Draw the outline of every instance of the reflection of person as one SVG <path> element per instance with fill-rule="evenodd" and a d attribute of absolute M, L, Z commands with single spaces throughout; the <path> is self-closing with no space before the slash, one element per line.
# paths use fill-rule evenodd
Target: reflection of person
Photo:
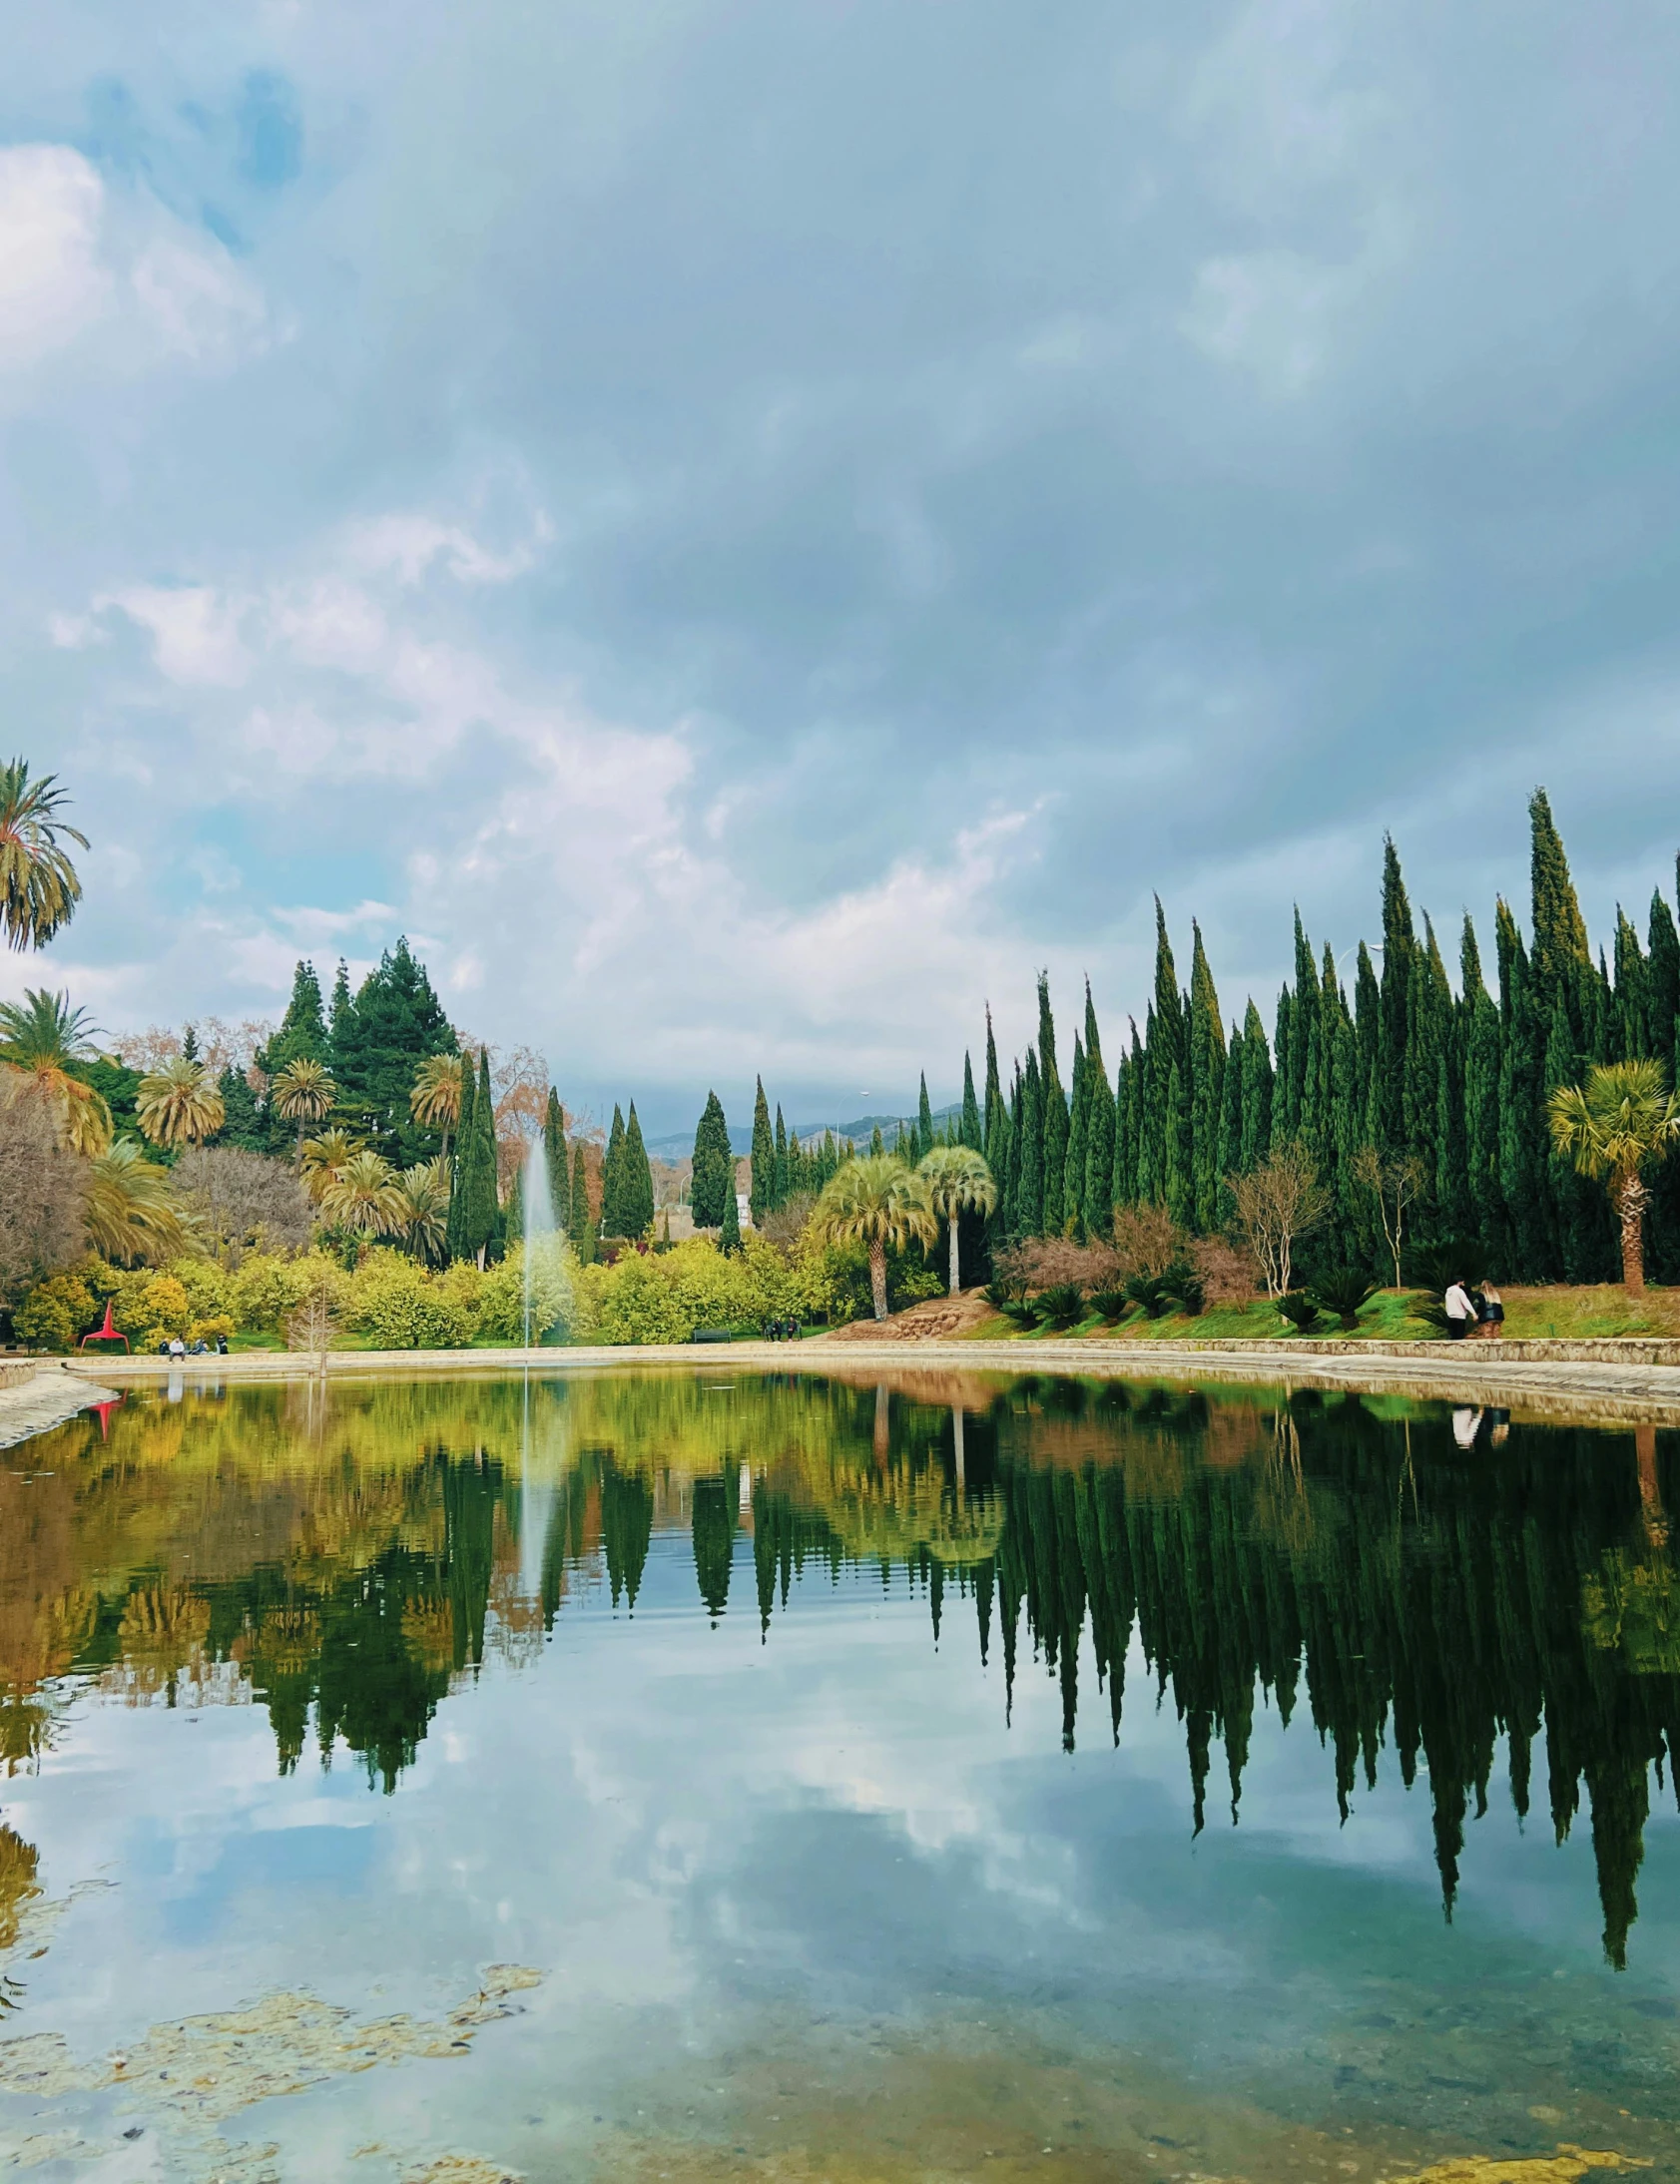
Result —
<path fill-rule="evenodd" d="M 1504 1310 L 1499 1293 L 1490 1281 L 1482 1285 L 1477 1303 L 1478 1335 L 1485 1340 L 1501 1340 Z"/>
<path fill-rule="evenodd" d="M 1473 1445 L 1482 1420 L 1482 1411 L 1461 1406 L 1452 1412 L 1452 1429 L 1455 1442 L 1460 1449 L 1469 1450 Z"/>
<path fill-rule="evenodd" d="M 1444 1292 L 1443 1305 L 1449 1338 L 1456 1340 L 1464 1339 L 1475 1319 L 1475 1308 L 1461 1280 L 1455 1279 Z"/>

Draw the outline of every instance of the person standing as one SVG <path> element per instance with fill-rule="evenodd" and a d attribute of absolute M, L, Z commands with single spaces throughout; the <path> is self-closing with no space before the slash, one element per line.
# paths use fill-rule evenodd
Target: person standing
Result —
<path fill-rule="evenodd" d="M 1504 1309 L 1499 1294 L 1491 1282 L 1482 1284 L 1477 1303 L 1478 1333 L 1482 1340 L 1501 1340 Z"/>
<path fill-rule="evenodd" d="M 1444 1292 L 1443 1304 L 1449 1339 L 1463 1340 L 1476 1320 L 1476 1309 L 1461 1280 L 1455 1279 Z"/>

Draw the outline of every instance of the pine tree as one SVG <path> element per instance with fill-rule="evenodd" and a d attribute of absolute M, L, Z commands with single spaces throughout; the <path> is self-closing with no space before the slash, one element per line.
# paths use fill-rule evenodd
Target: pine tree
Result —
<path fill-rule="evenodd" d="M 200 1048 L 195 1024 L 189 1022 L 185 1028 L 182 1044 L 182 1058 L 189 1062 L 197 1061 L 200 1056 Z"/>
<path fill-rule="evenodd" d="M 1050 1004 L 1047 972 L 1040 971 L 1038 979 L 1039 1028 L 1038 1059 L 1038 1120 L 1042 1135 L 1039 1161 L 1038 1216 L 1031 1234 L 1061 1234 L 1064 1217 L 1064 1189 L 1069 1121 L 1067 1105 L 1057 1067 L 1054 1024 Z"/>
<path fill-rule="evenodd" d="M 350 1019 L 352 1004 L 346 963 L 341 957 L 337 965 L 327 1021 L 327 1054 L 335 1076 L 340 1066 L 340 1043 Z"/>
<path fill-rule="evenodd" d="M 964 1061 L 962 1106 L 960 1128 L 960 1143 L 976 1151 L 983 1151 L 983 1133 L 975 1092 L 970 1055 L 965 1050 Z"/>
<path fill-rule="evenodd" d="M 548 1185 L 551 1216 L 556 1233 L 568 1235 L 571 1227 L 571 1181 L 564 1127 L 564 1114 L 555 1088 L 550 1085 L 543 1129 L 544 1156 Z"/>
<path fill-rule="evenodd" d="M 327 1039 L 319 982 L 311 963 L 300 960 L 295 966 L 291 996 L 279 1029 L 256 1054 L 257 1065 L 270 1080 L 295 1058 L 326 1059 Z M 293 1125 L 271 1107 L 264 1112 L 265 1136 L 261 1149 L 273 1153 L 291 1152 L 294 1138 Z"/>
<path fill-rule="evenodd" d="M 695 1227 L 710 1230 L 722 1226 L 726 1196 L 732 1191 L 733 1161 L 725 1112 L 714 1090 L 710 1092 L 696 1132 L 691 1193 Z"/>
<path fill-rule="evenodd" d="M 633 1098 L 625 1129 L 620 1168 L 620 1217 L 625 1225 L 622 1234 L 634 1240 L 647 1236 L 654 1222 L 654 1191 L 650 1165 Z"/>
<path fill-rule="evenodd" d="M 261 1153 L 268 1150 L 269 1136 L 257 1099 L 244 1072 L 230 1064 L 220 1072 L 218 1090 L 224 1104 L 224 1123 L 212 1142 L 219 1146 Z"/>
<path fill-rule="evenodd" d="M 602 1197 L 603 1237 L 622 1240 L 632 1233 L 624 1227 L 625 1213 L 623 1165 L 626 1130 L 621 1108 L 616 1101 L 603 1164 Z"/>
<path fill-rule="evenodd" d="M 350 1001 L 346 976 L 334 994 L 330 1055 L 341 1107 L 374 1148 L 402 1167 L 434 1156 L 440 1148 L 438 1133 L 414 1123 L 408 1102 L 416 1068 L 428 1055 L 458 1051 L 456 1038 L 422 964 L 412 955 L 405 937 L 385 953 Z"/>

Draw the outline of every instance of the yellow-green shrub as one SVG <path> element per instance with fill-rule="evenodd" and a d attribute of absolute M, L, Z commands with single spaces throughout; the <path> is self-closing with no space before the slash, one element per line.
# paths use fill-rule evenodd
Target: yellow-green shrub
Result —
<path fill-rule="evenodd" d="M 542 1239 L 534 1249 L 532 1267 L 532 1341 L 539 1344 L 552 1335 L 571 1333 L 576 1317 L 576 1261 L 569 1245 L 561 1240 Z M 514 1345 L 524 1343 L 525 1246 L 517 1243 L 502 1261 L 480 1276 L 474 1323 L 478 1339 Z"/>
<path fill-rule="evenodd" d="M 155 1349 L 160 1341 L 187 1336 L 194 1316 L 192 1302 L 185 1286 L 173 1273 L 139 1270 L 123 1277 L 112 1300 L 115 1325 L 145 1347 Z"/>
<path fill-rule="evenodd" d="M 633 1251 L 626 1253 L 610 1268 L 595 1264 L 580 1271 L 580 1286 L 589 1301 L 593 1340 L 608 1345 L 638 1345 L 687 1342 L 697 1323 L 690 1305 L 678 1297 L 674 1286 L 661 1272 L 673 1254 L 646 1257 Z"/>
<path fill-rule="evenodd" d="M 78 1339 L 98 1318 L 97 1302 L 88 1281 L 77 1275 L 63 1272 L 33 1287 L 13 1314 L 13 1324 L 20 1341 L 33 1348 L 64 1352 L 73 1350 Z"/>
<path fill-rule="evenodd" d="M 414 1259 L 389 1248 L 374 1248 L 348 1281 L 343 1311 L 346 1324 L 381 1348 L 395 1350 L 459 1348 L 470 1339 L 471 1327 L 468 1316 Z"/>
<path fill-rule="evenodd" d="M 627 1252 L 610 1268 L 597 1265 L 581 1270 L 578 1280 L 579 1308 L 573 1334 L 608 1344 L 682 1343 L 698 1328 L 756 1328 L 769 1318 L 809 1317 L 814 1306 L 801 1270 L 766 1239 L 748 1235 L 739 1254 L 724 1254 L 710 1238 L 689 1239 L 654 1255 Z"/>

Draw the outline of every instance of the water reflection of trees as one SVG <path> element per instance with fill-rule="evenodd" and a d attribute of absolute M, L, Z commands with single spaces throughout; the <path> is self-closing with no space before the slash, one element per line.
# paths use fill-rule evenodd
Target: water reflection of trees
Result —
<path fill-rule="evenodd" d="M 1184 1725 L 1193 1823 L 1203 1826 L 1219 1744 L 1232 1816 L 1238 1813 L 1257 1702 L 1318 1730 L 1343 1814 L 1388 1747 L 1407 1784 L 1426 1773 L 1444 1901 L 1451 1911 L 1469 1815 L 1484 1811 L 1500 1742 L 1517 1811 L 1542 1800 L 1561 1840 L 1588 1796 L 1609 1955 L 1623 1960 L 1654 1767 L 1680 1752 L 1680 1590 L 1665 1516 L 1679 1484 L 1667 1439 L 1523 1426 L 1460 1451 L 1447 1424 L 1375 1399 L 1200 1398 L 1051 1381 L 969 1393 L 968 1414 L 811 1379 L 705 1381 L 686 1375 L 606 1378 L 525 1389 L 506 1381 L 244 1390 L 237 1401 L 138 1405 L 117 1415 L 108 1442 L 85 1420 L 31 1445 L 32 1472 L 0 1470 L 0 1760 L 32 1766 L 50 1740 L 57 1679 L 80 1670 L 128 1704 L 169 1706 L 255 1698 L 269 1709 L 283 1772 L 296 1767 L 312 1732 L 324 1758 L 343 1746 L 387 1790 L 413 1761 L 437 1707 L 496 1650 L 521 1661 L 580 1587 L 634 1610 L 657 1531 L 686 1532 L 697 1595 L 711 1619 L 755 1608 L 765 1636 L 802 1570 L 867 1566 L 925 1597 L 935 1636 L 960 1600 L 982 1656 L 1001 1658 L 1006 1712 L 1030 1663 L 1056 1683 L 1066 1746 L 1098 1719 L 1120 1738 L 1133 1646 Z M 546 1482 L 541 1520 L 521 1502 L 522 1447 Z M 1530 1781 L 1543 1726 L 1546 1781 Z"/>

